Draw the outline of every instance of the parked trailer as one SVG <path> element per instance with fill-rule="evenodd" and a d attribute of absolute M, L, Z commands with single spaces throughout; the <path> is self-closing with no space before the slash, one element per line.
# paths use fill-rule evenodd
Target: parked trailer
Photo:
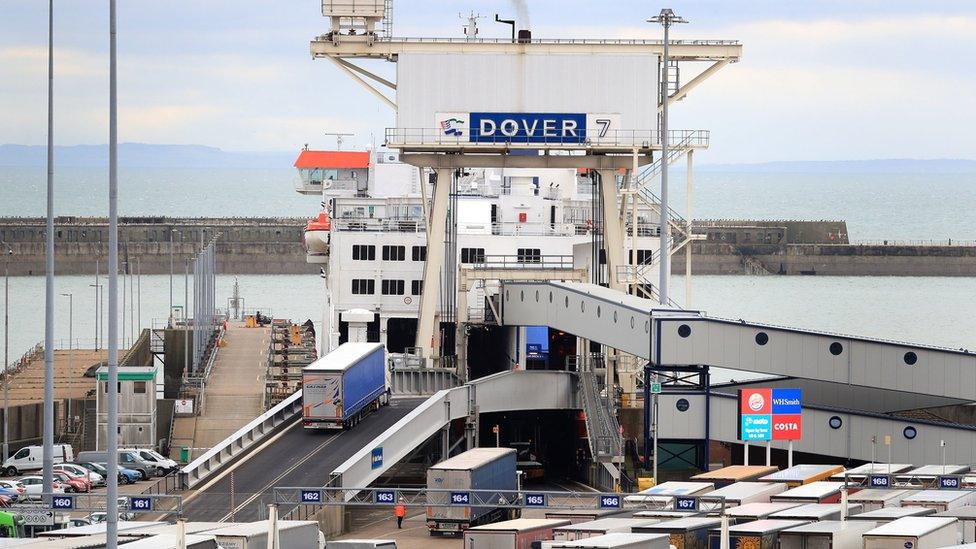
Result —
<path fill-rule="evenodd" d="M 608 510 L 567 509 L 554 509 L 545 511 L 545 518 L 550 519 L 562 519 L 569 520 L 571 524 L 577 524 L 615 516 L 627 517 L 631 516 L 629 511 L 620 509 Z"/>
<path fill-rule="evenodd" d="M 891 522 L 906 517 L 932 516 L 937 512 L 933 509 L 924 507 L 887 507 L 870 511 L 864 512 L 849 516 L 848 520 L 868 521 L 880 524 Z"/>
<path fill-rule="evenodd" d="M 269 527 L 268 520 L 245 523 L 239 523 L 223 528 L 206 531 L 205 533 L 216 537 L 217 544 L 224 549 L 264 549 L 269 547 L 267 535 Z M 319 529 L 318 523 L 314 521 L 301 521 L 279 520 L 277 523 L 279 532 L 280 548 L 317 548 L 324 539 Z"/>
<path fill-rule="evenodd" d="M 762 519 L 734 525 L 729 527 L 729 547 L 734 548 L 765 549 L 778 549 L 779 533 L 784 530 L 806 524 L 806 521 Z M 721 528 L 709 530 L 709 549 L 719 549 L 721 545 Z"/>
<path fill-rule="evenodd" d="M 718 489 L 734 483 L 752 481 L 756 481 L 761 477 L 767 475 L 772 474 L 778 471 L 778 467 L 772 466 L 761 466 L 733 465 L 693 476 L 689 479 L 692 481 L 705 482 L 712 482 Z"/>
<path fill-rule="evenodd" d="M 533 543 L 539 541 L 553 539 L 554 529 L 570 524 L 568 520 L 537 519 L 516 519 L 474 527 L 464 531 L 463 537 L 464 541 L 462 546 L 466 549 L 530 549 Z"/>
<path fill-rule="evenodd" d="M 610 517 L 582 523 L 562 526 L 553 530 L 553 540 L 571 541 L 604 535 L 611 533 L 633 533 L 632 528 L 636 526 L 642 526 L 660 523 L 663 519 L 655 518 L 634 518 Z"/>
<path fill-rule="evenodd" d="M 636 526 L 631 529 L 635 533 L 667 533 L 670 537 L 670 544 L 676 547 L 686 549 L 706 549 L 708 545 L 708 535 L 710 529 L 720 526 L 722 519 L 711 517 L 689 517 L 645 526 Z"/>
<path fill-rule="evenodd" d="M 397 549 L 396 540 L 370 539 L 345 539 L 343 540 L 331 540 L 326 542 L 325 549 Z"/>
<path fill-rule="evenodd" d="M 752 503 L 766 503 L 770 502 L 771 497 L 786 491 L 787 487 L 782 483 L 750 482 L 737 482 L 706 494 L 705 498 L 724 498 L 725 507 L 732 507 Z M 708 508 L 721 506 L 718 502 L 706 502 Z"/>
<path fill-rule="evenodd" d="M 512 503 L 517 497 L 517 473 L 516 450 L 509 448 L 475 448 L 430 467 L 427 474 L 427 488 L 432 491 L 427 494 L 427 525 L 431 535 L 444 534 L 459 535 L 468 528 L 509 518 L 518 518 L 518 510 L 496 507 L 470 505 L 470 490 L 486 490 L 499 491 Z"/>
<path fill-rule="evenodd" d="M 302 369 L 303 406 L 303 427 L 307 429 L 343 429 L 351 427 L 372 411 L 389 402 L 389 392 L 386 386 L 385 369 L 386 360 L 384 345 L 377 343 L 345 343 L 330 353 Z"/>
<path fill-rule="evenodd" d="M 805 504 L 789 509 L 773 513 L 769 518 L 780 519 L 816 521 L 827 520 L 841 520 L 842 505 L 838 504 L 814 504 Z M 848 515 L 857 514 L 861 510 L 860 505 L 853 504 L 849 504 L 847 511 Z"/>
<path fill-rule="evenodd" d="M 965 490 L 920 490 L 904 498 L 901 503 L 901 507 L 926 507 L 934 509 L 939 512 L 974 504 L 976 501 L 976 492 Z"/>
<path fill-rule="evenodd" d="M 901 501 L 912 492 L 908 490 L 874 489 L 864 489 L 850 495 L 848 499 L 849 503 L 856 503 L 862 505 L 862 513 L 888 507 L 896 507 L 900 505 Z"/>
<path fill-rule="evenodd" d="M 606 535 L 572 541 L 554 541 L 542 543 L 543 549 L 671 549 L 670 536 L 663 534 L 610 533 Z"/>
<path fill-rule="evenodd" d="M 786 483 L 790 488 L 795 487 L 826 479 L 844 470 L 843 466 L 837 465 L 802 464 L 758 478 L 763 482 L 781 482 Z"/>
<path fill-rule="evenodd" d="M 842 482 L 846 479 L 852 482 L 862 482 L 870 475 L 894 475 L 908 471 L 915 466 L 910 464 L 867 463 L 831 476 L 829 480 Z"/>
<path fill-rule="evenodd" d="M 932 516 L 941 517 L 951 517 L 956 518 L 960 521 L 963 537 L 963 542 L 968 543 L 972 543 L 976 542 L 976 506 L 968 505 L 945 511 L 938 512 Z"/>
<path fill-rule="evenodd" d="M 206 534 L 187 534 L 182 541 L 178 540 L 174 532 L 136 539 L 123 545 L 128 549 L 176 549 L 180 548 L 187 549 L 229 549 L 234 546 L 218 546 L 214 535 Z"/>
<path fill-rule="evenodd" d="M 902 483 L 909 483 L 914 485 L 931 486 L 935 484 L 939 476 L 946 475 L 961 475 L 970 471 L 969 465 L 926 465 L 907 471 L 902 474 L 896 475 L 896 481 Z"/>
<path fill-rule="evenodd" d="M 662 509 L 653 509 L 649 510 L 639 511 L 633 513 L 633 518 L 648 519 L 653 519 L 660 522 L 695 516 L 698 513 L 690 511 L 678 511 Z"/>
<path fill-rule="evenodd" d="M 675 496 L 698 496 L 714 490 L 714 484 L 709 482 L 688 482 L 668 481 L 626 497 L 623 499 L 628 503 L 657 508 L 667 508 L 672 505 Z"/>
<path fill-rule="evenodd" d="M 949 517 L 905 517 L 877 527 L 863 534 L 863 549 L 934 549 L 959 544 L 961 535 L 957 519 Z"/>
<path fill-rule="evenodd" d="M 779 532 L 780 549 L 861 549 L 863 543 L 862 535 L 877 526 L 873 523 L 865 521 L 821 521 L 791 528 Z"/>
<path fill-rule="evenodd" d="M 726 510 L 726 515 L 730 516 L 730 521 L 734 524 L 742 524 L 754 521 L 767 519 L 774 513 L 800 506 L 801 504 L 793 502 L 784 502 L 774 503 L 750 503 L 735 507 Z"/>
<path fill-rule="evenodd" d="M 803 503 L 836 503 L 840 501 L 841 497 L 841 491 L 845 486 L 844 482 L 822 481 L 818 481 L 793 488 L 772 496 L 769 501 L 777 502 L 788 501 Z"/>

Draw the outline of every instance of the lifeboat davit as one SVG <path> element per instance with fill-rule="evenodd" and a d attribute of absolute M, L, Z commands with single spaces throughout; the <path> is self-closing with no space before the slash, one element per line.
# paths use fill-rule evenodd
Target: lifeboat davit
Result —
<path fill-rule="evenodd" d="M 321 211 L 316 218 L 308 222 L 304 235 L 304 241 L 307 254 L 307 263 L 327 263 L 329 254 L 331 222 L 327 211 Z"/>

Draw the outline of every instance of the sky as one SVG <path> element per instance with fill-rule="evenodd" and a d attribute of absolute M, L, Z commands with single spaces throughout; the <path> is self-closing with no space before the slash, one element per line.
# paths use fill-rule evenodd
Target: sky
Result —
<path fill-rule="evenodd" d="M 742 61 L 722 69 L 672 110 L 671 128 L 711 129 L 711 146 L 700 161 L 710 163 L 891 158 L 976 158 L 976 73 L 971 66 L 976 47 L 976 2 L 965 0 L 735 0 L 683 0 L 663 4 L 626 0 L 526 0 L 533 35 L 538 38 L 660 38 L 661 29 L 643 21 L 668 6 L 691 22 L 674 28 L 674 39 L 717 38 L 742 41 Z M 209 145 L 232 151 L 292 151 L 309 142 L 315 148 L 335 145 L 325 132 L 356 133 L 352 146 L 382 141 L 383 129 L 393 125 L 393 112 L 324 60 L 312 61 L 307 42 L 329 28 L 317 0 L 126 0 L 118 3 L 120 141 Z M 107 140 L 108 82 L 108 1 L 55 0 L 56 144 L 104 144 Z M 40 0 L 0 0 L 0 143 L 45 144 L 47 3 Z M 394 23 L 397 36 L 461 36 L 460 12 L 482 13 L 481 37 L 506 36 L 509 28 L 491 21 L 494 13 L 514 17 L 517 8 L 509 0 L 394 0 Z M 391 63 L 371 62 L 377 72 L 393 75 Z M 705 67 L 698 64 L 683 70 L 684 79 Z"/>

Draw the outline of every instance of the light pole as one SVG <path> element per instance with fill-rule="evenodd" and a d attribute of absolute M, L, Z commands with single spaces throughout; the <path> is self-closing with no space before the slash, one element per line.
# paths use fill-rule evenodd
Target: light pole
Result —
<path fill-rule="evenodd" d="M 3 368 L 3 408 L 4 416 L 3 431 L 2 452 L 4 461 L 8 458 L 9 450 L 9 444 L 8 427 L 9 419 L 8 415 L 9 389 L 8 367 L 9 335 L 9 259 L 13 252 L 12 248 L 4 241 L 0 241 L 6 249 L 4 256 L 4 276 L 5 282 L 4 295 L 4 345 Z"/>
<path fill-rule="evenodd" d="M 73 371 L 72 370 L 73 346 L 73 292 L 59 294 L 63 297 L 69 297 L 69 343 L 67 367 L 68 380 L 67 403 L 67 414 L 68 426 L 72 425 L 73 419 L 71 412 L 71 405 L 72 395 L 71 395 Z"/>
<path fill-rule="evenodd" d="M 668 304 L 668 283 L 670 275 L 670 235 L 668 193 L 668 151 L 669 53 L 669 30 L 672 24 L 681 23 L 688 23 L 685 19 L 675 14 L 672 9 L 666 8 L 661 10 L 660 14 L 647 20 L 648 22 L 661 24 L 664 29 L 663 56 L 662 61 L 663 70 L 659 99 L 662 108 L 660 121 L 661 159 L 661 195 L 660 218 L 660 261 L 659 300 L 662 305 Z"/>
<path fill-rule="evenodd" d="M 49 0 L 48 72 L 47 153 L 46 217 L 45 273 L 46 277 L 45 292 L 44 392 L 42 475 L 42 488 L 45 493 L 51 493 L 53 484 L 53 453 L 54 431 L 53 379 L 54 359 L 53 341 L 54 301 L 54 206 L 53 109 L 53 75 L 54 65 L 53 42 L 53 0 Z"/>

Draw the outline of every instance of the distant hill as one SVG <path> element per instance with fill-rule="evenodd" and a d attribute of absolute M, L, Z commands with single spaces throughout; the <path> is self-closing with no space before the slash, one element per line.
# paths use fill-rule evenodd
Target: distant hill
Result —
<path fill-rule="evenodd" d="M 131 143 L 121 143 L 119 147 L 119 167 L 199 168 L 291 168 L 298 152 L 264 152 L 252 153 L 224 151 L 218 148 L 199 145 L 166 145 Z M 108 167 L 108 145 L 103 145 L 55 146 L 55 161 L 57 166 L 68 167 Z M 31 167 L 46 167 L 46 147 L 9 144 L 0 144 L 0 166 Z"/>
<path fill-rule="evenodd" d="M 709 171 L 736 172 L 817 173 L 976 173 L 976 160 L 956 159 L 879 159 L 873 160 L 796 161 L 783 161 L 762 163 L 722 164 L 704 164 L 696 166 L 696 170 Z"/>

